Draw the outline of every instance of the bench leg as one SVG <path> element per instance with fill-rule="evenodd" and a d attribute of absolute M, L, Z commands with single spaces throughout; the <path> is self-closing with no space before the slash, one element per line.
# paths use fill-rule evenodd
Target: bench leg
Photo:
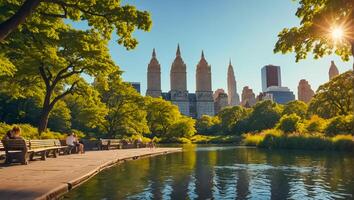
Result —
<path fill-rule="evenodd" d="M 21 159 L 20 160 L 21 164 L 26 165 L 28 164 L 29 155 L 28 154 L 30 153 L 24 152 L 22 153 L 21 154 Z"/>
<path fill-rule="evenodd" d="M 35 154 L 34 156 L 35 153 L 33 151 L 31 154 L 30 152 L 29 159 L 31 161 L 35 160 L 34 159 Z"/>
<path fill-rule="evenodd" d="M 59 149 L 55 149 L 54 151 L 53 149 L 53 154 L 54 158 L 57 158 L 59 155 Z"/>
<path fill-rule="evenodd" d="M 46 160 L 46 157 L 47 151 L 43 151 L 42 153 L 41 151 L 41 160 Z"/>

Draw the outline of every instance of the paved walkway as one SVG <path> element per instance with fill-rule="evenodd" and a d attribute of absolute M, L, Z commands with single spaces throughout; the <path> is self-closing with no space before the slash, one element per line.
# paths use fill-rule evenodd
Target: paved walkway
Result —
<path fill-rule="evenodd" d="M 61 156 L 57 158 L 49 158 L 45 161 L 34 161 L 27 165 L 3 166 L 0 165 L 0 199 L 8 200 L 15 199 L 49 199 L 57 197 L 65 193 L 69 190 L 96 174 L 100 171 L 115 164 L 125 160 L 134 159 L 141 157 L 150 156 L 181 151 L 181 148 L 157 148 L 153 149 L 145 148 L 139 149 L 130 149 L 103 151 L 91 151 L 81 155 L 77 154 Z"/>

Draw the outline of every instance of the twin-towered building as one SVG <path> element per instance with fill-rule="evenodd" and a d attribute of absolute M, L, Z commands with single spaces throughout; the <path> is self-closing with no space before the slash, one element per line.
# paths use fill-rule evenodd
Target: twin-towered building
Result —
<path fill-rule="evenodd" d="M 213 98 L 211 66 L 208 63 L 202 51 L 200 60 L 196 67 L 196 89 L 195 93 L 190 93 L 187 89 L 187 67 L 182 58 L 179 44 L 177 48 L 176 56 L 171 66 L 170 75 L 170 91 L 167 93 L 161 91 L 161 67 L 156 57 L 155 48 L 153 51 L 151 60 L 148 66 L 147 79 L 147 87 L 146 96 L 160 97 L 173 103 L 178 106 L 179 109 L 182 114 L 195 118 L 199 118 L 203 115 L 208 115 L 212 116 L 220 110 L 214 108 L 219 106 L 219 99 L 223 105 L 225 96 Z M 228 72 L 228 91 L 229 95 L 228 100 L 228 105 L 239 105 L 239 97 L 237 93 L 235 77 L 232 66 L 230 61 Z"/>

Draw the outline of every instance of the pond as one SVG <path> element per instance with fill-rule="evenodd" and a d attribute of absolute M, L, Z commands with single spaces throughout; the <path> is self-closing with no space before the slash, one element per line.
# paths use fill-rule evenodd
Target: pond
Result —
<path fill-rule="evenodd" d="M 354 154 L 339 152 L 325 152 L 282 150 L 271 150 L 241 147 L 223 146 L 206 146 L 186 145 L 183 152 L 136 160 L 123 163 L 100 173 L 79 187 L 65 195 L 63 199 L 299 199 L 303 200 L 308 199 L 353 199 L 354 189 Z"/>

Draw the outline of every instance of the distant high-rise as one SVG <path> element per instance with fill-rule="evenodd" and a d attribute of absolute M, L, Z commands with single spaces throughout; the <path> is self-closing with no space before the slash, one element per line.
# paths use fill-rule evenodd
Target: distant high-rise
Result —
<path fill-rule="evenodd" d="M 187 74 L 186 69 L 186 65 L 182 59 L 179 45 L 178 45 L 174 62 L 172 64 L 170 74 L 170 81 L 171 91 L 187 91 L 187 81 L 186 76 Z"/>
<path fill-rule="evenodd" d="M 215 114 L 219 113 L 221 110 L 229 105 L 228 102 L 228 96 L 223 89 L 217 89 L 214 93 L 213 97 L 214 99 L 214 106 Z"/>
<path fill-rule="evenodd" d="M 281 75 L 280 66 L 268 65 L 267 65 L 263 67 L 261 71 L 262 77 L 262 91 L 264 92 L 266 91 L 268 87 L 275 86 L 281 86 Z"/>
<path fill-rule="evenodd" d="M 302 101 L 306 103 L 307 103 L 311 100 L 314 95 L 314 91 L 311 88 L 310 84 L 305 79 L 301 79 L 298 86 L 298 100 Z"/>
<path fill-rule="evenodd" d="M 141 85 L 140 82 L 129 82 L 129 84 L 131 84 L 134 89 L 139 93 L 141 92 L 140 87 L 141 89 Z"/>
<path fill-rule="evenodd" d="M 156 57 L 156 53 L 154 48 L 153 50 L 152 57 L 148 66 L 147 79 L 147 88 L 146 95 L 148 96 L 157 97 L 161 96 L 161 68 L 159 63 Z"/>
<path fill-rule="evenodd" d="M 213 116 L 214 114 L 214 108 L 213 95 L 211 79 L 211 67 L 207 62 L 204 56 L 204 52 L 202 50 L 201 58 L 196 68 L 196 104 L 197 118 L 199 118 L 203 115 L 208 115 Z"/>
<path fill-rule="evenodd" d="M 190 108 L 187 87 L 187 81 L 186 76 L 187 74 L 186 69 L 186 65 L 182 59 L 179 45 L 178 45 L 175 59 L 173 63 L 172 64 L 170 74 L 170 81 L 171 85 L 170 96 L 171 101 L 178 106 L 181 113 L 188 116 L 190 115 Z"/>
<path fill-rule="evenodd" d="M 240 100 L 239 96 L 237 92 L 237 86 L 235 77 L 233 67 L 230 60 L 228 68 L 227 80 L 228 92 L 228 104 L 231 106 L 235 106 L 240 104 Z"/>
<path fill-rule="evenodd" d="M 255 95 L 252 89 L 247 86 L 246 85 L 243 89 L 242 94 L 242 103 L 241 101 L 242 106 L 247 107 L 252 107 L 256 102 Z"/>
<path fill-rule="evenodd" d="M 337 67 L 334 62 L 335 61 L 331 61 L 331 63 L 329 71 L 329 80 L 330 80 L 334 77 L 340 74 L 339 73 L 339 72 Z"/>

